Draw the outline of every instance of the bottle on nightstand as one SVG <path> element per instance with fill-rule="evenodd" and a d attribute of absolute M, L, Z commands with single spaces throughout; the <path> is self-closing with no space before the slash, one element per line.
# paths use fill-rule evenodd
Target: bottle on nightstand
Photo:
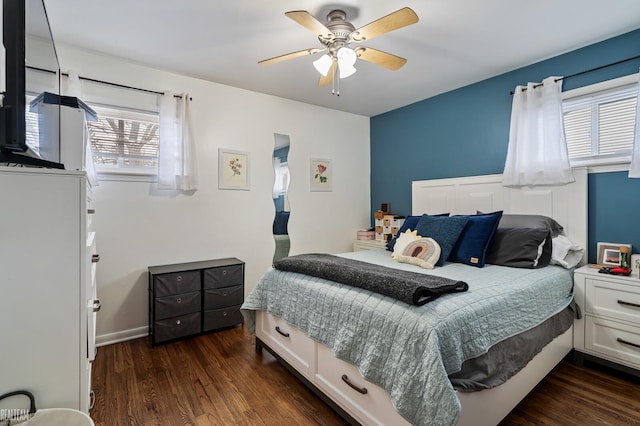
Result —
<path fill-rule="evenodd" d="M 610 273 L 614 275 L 621 275 L 628 276 L 631 274 L 630 261 L 630 251 L 629 247 L 625 246 L 620 246 L 620 251 L 619 255 L 620 265 L 611 269 Z"/>

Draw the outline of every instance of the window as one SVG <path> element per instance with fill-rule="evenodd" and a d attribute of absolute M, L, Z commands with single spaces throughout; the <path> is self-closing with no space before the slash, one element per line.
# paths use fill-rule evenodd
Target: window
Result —
<path fill-rule="evenodd" d="M 159 146 L 159 127 L 158 114 L 141 112 L 105 107 L 91 106 L 98 113 L 98 121 L 87 122 L 95 165 L 98 172 L 134 173 L 139 174 L 157 174 Z"/>
<path fill-rule="evenodd" d="M 566 92 L 564 96 L 563 107 L 565 132 L 569 155 L 572 165 L 592 165 L 614 163 L 629 162 L 633 146 L 634 128 L 638 88 L 637 80 L 638 76 L 634 75 Z"/>

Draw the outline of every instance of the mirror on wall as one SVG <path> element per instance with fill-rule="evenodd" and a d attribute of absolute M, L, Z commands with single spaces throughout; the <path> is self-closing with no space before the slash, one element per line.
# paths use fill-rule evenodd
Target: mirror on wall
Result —
<path fill-rule="evenodd" d="M 290 240 L 288 230 L 288 223 L 290 211 L 288 197 L 287 196 L 290 178 L 288 164 L 288 157 L 290 145 L 290 140 L 288 135 L 274 133 L 275 141 L 273 156 L 273 164 L 275 177 L 273 188 L 273 199 L 275 207 L 275 216 L 273 224 L 273 233 L 276 246 L 273 261 L 289 255 L 290 247 Z"/>

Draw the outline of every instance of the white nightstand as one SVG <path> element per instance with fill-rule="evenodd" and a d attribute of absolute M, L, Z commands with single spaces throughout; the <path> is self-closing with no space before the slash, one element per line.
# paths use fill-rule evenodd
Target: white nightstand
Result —
<path fill-rule="evenodd" d="M 599 273 L 598 270 L 586 265 L 574 271 L 574 290 L 575 298 L 582 311 L 582 318 L 574 322 L 574 349 L 579 352 L 575 358 L 580 362 L 584 354 L 593 361 L 604 360 L 629 368 L 622 368 L 635 374 L 640 374 L 640 281 L 636 273 L 632 276 L 627 277 Z"/>
<path fill-rule="evenodd" d="M 371 240 L 355 240 L 353 243 L 353 252 L 360 251 L 378 249 L 386 247 L 386 243 L 381 241 Z"/>

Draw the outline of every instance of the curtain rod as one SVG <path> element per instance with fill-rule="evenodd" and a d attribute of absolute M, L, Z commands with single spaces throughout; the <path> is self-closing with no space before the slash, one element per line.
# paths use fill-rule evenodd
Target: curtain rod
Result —
<path fill-rule="evenodd" d="M 604 65 L 583 71 L 563 77 L 554 80 L 556 82 L 593 72 L 623 63 L 628 62 L 635 60 L 640 59 L 640 55 L 628 58 Z M 542 83 L 538 83 L 532 87 L 536 88 L 543 85 Z M 525 91 L 528 89 L 524 87 L 520 90 Z M 513 95 L 515 91 L 511 91 L 510 94 Z"/>
<path fill-rule="evenodd" d="M 162 92 L 146 89 L 115 83 L 105 81 L 86 77 L 80 76 L 78 77 L 80 80 L 84 80 L 96 83 L 104 84 L 117 87 L 122 88 L 150 93 L 154 94 L 163 95 L 164 93 Z M 55 74 L 58 72 L 50 70 L 47 69 L 29 66 L 26 66 L 26 68 L 33 70 Z M 60 74 L 63 76 L 68 77 L 70 74 L 62 72 Z M 174 94 L 174 97 L 178 98 L 182 98 L 182 95 L 178 95 Z M 192 100 L 191 96 L 188 100 Z"/>

